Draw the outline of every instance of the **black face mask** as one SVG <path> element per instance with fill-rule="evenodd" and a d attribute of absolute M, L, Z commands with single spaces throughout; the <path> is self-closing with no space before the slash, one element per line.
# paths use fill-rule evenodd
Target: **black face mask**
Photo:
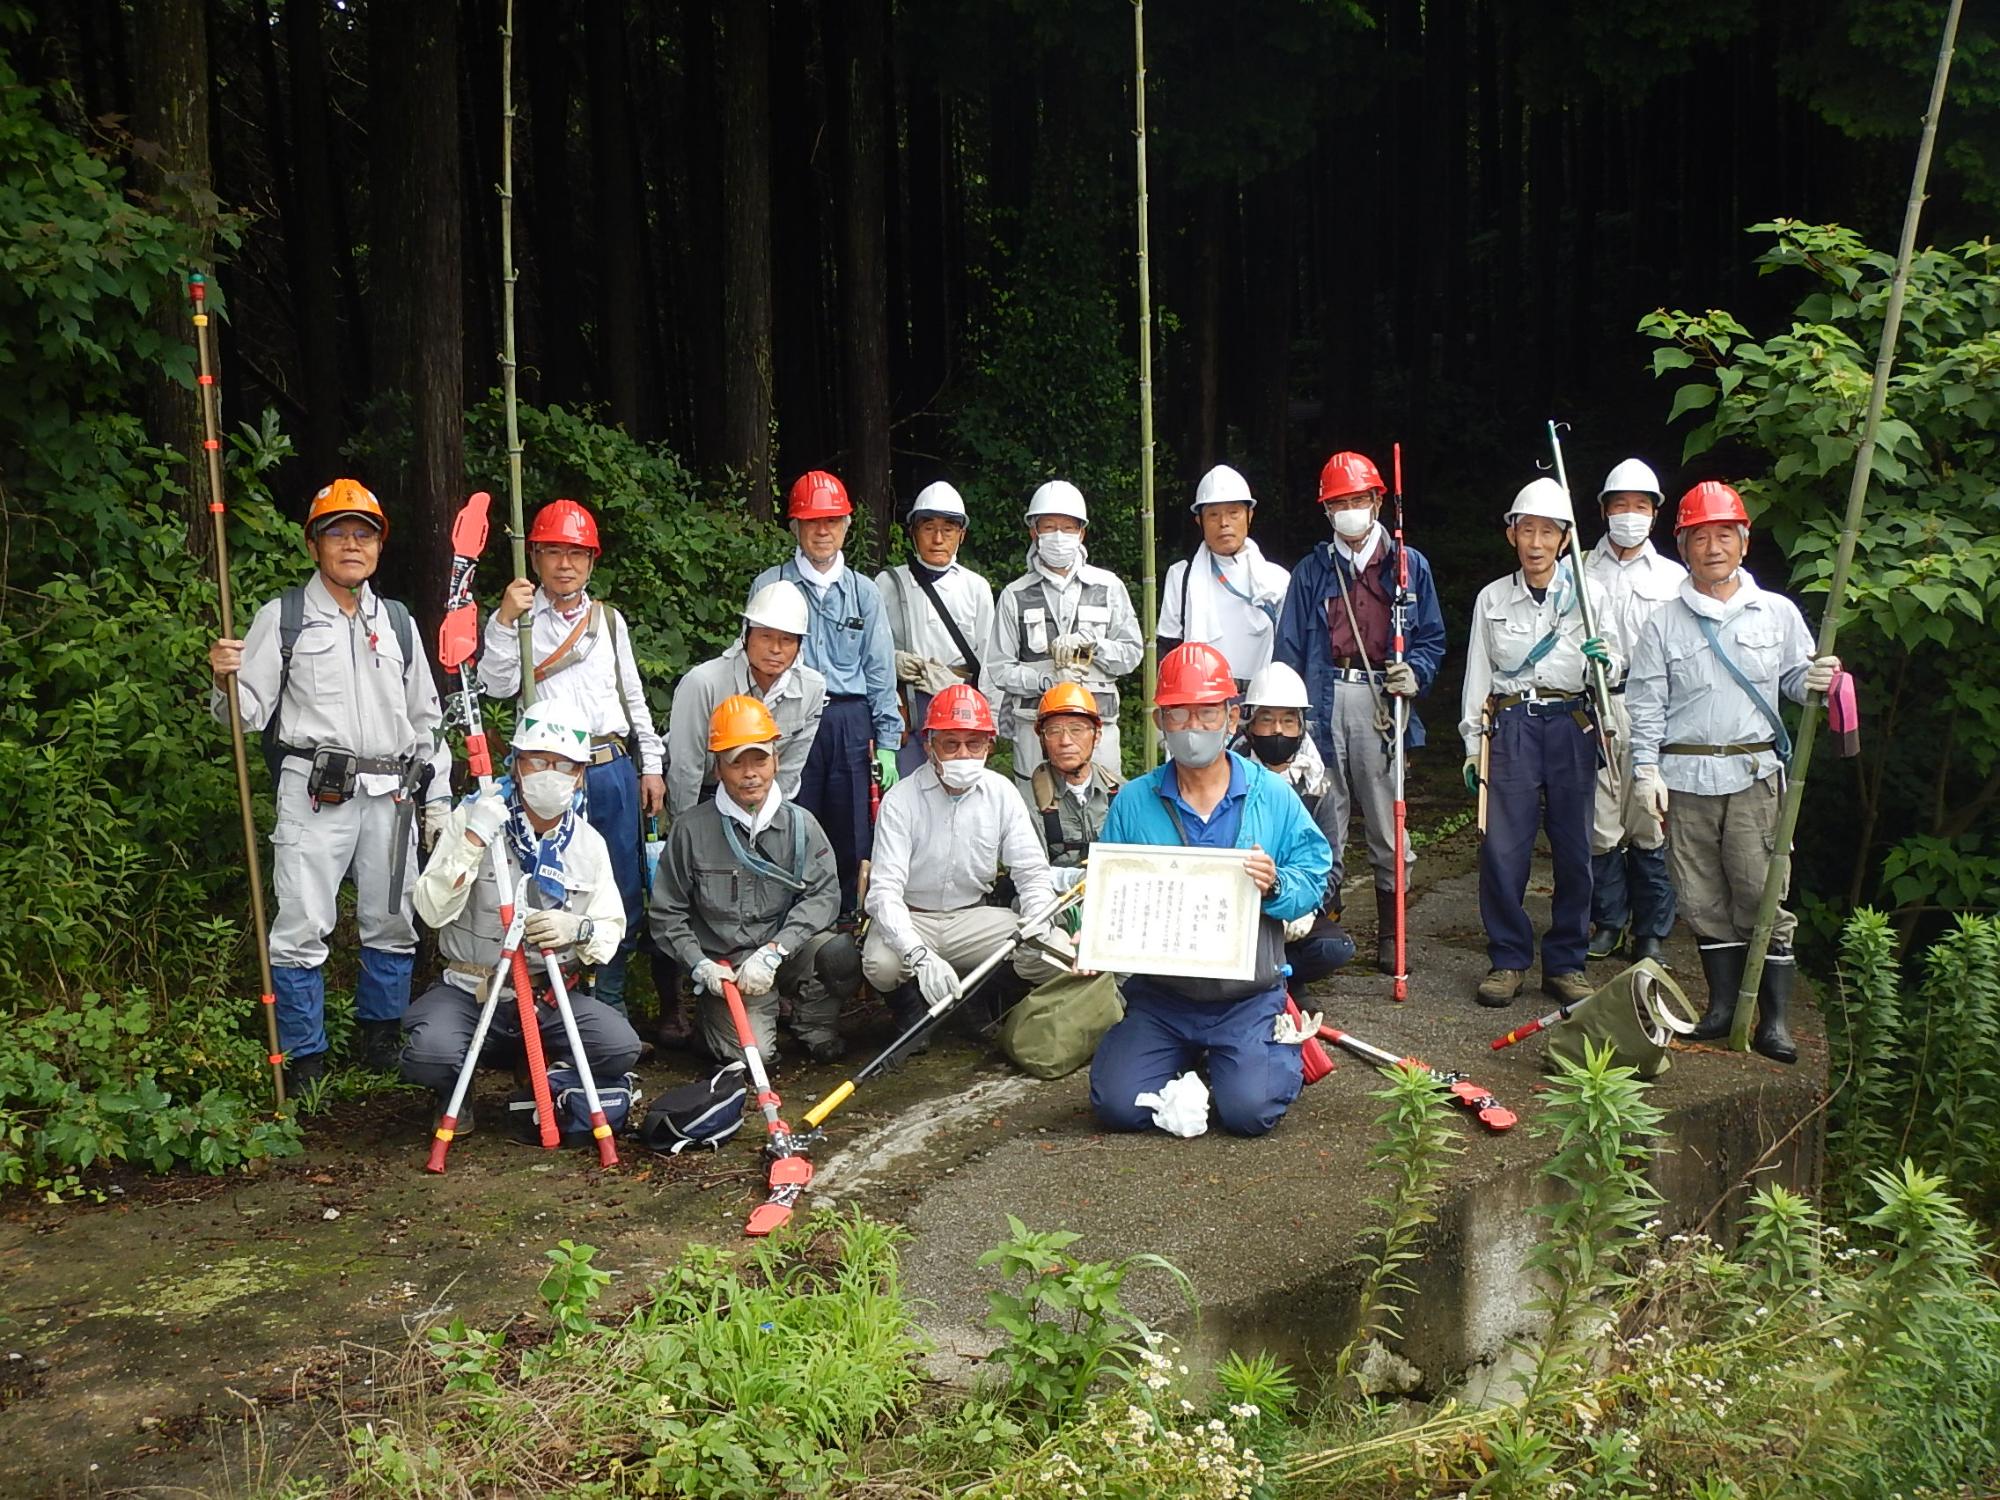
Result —
<path fill-rule="evenodd" d="M 1303 742 L 1303 734 L 1252 734 L 1247 737 L 1258 760 L 1268 766 L 1284 765 L 1296 756 Z"/>

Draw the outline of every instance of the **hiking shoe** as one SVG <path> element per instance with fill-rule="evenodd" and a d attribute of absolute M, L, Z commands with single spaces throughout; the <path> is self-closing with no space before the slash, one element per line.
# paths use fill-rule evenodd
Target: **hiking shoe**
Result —
<path fill-rule="evenodd" d="M 1570 972 L 1544 976 L 1542 988 L 1545 993 L 1557 999 L 1565 1005 L 1574 1005 L 1589 998 L 1597 989 L 1582 972 Z"/>
<path fill-rule="evenodd" d="M 845 1039 L 838 1035 L 805 1043 L 805 1048 L 812 1061 L 821 1064 L 830 1064 L 840 1061 L 846 1056 L 847 1048 Z"/>
<path fill-rule="evenodd" d="M 1525 982 L 1527 971 L 1510 969 L 1493 968 L 1477 987 L 1476 998 L 1480 1004 L 1490 1007 L 1505 1006 L 1517 998 Z"/>
<path fill-rule="evenodd" d="M 1600 925 L 1595 927 L 1590 937 L 1587 949 L 1587 958 L 1591 961 L 1601 961 L 1610 959 L 1618 953 L 1624 942 L 1623 929 Z"/>
<path fill-rule="evenodd" d="M 454 1127 L 454 1140 L 471 1134 L 475 1130 L 474 1102 L 469 1092 L 462 1105 Z M 436 1095 L 437 1111 L 433 1121 L 433 1135 L 441 1124 L 444 1112 L 450 1101 L 449 1093 Z"/>

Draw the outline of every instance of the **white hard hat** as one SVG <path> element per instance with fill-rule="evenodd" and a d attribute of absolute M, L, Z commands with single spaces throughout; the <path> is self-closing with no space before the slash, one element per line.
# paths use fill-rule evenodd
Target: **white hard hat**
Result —
<path fill-rule="evenodd" d="M 789 580 L 779 579 L 763 587 L 752 597 L 743 613 L 744 627 L 763 626 L 803 637 L 809 632 L 808 604 L 800 588 Z"/>
<path fill-rule="evenodd" d="M 1607 475 L 1599 493 L 1600 502 L 1612 493 L 1627 492 L 1645 493 L 1653 497 L 1656 507 L 1664 502 L 1664 496 L 1654 470 L 1642 460 L 1629 457 L 1613 467 Z"/>
<path fill-rule="evenodd" d="M 1026 512 L 1026 519 L 1031 523 L 1041 515 L 1058 515 L 1070 517 L 1087 525 L 1087 511 L 1084 498 L 1076 486 L 1065 480 L 1051 480 L 1038 487 L 1032 496 Z"/>
<path fill-rule="evenodd" d="M 963 525 L 969 523 L 966 507 L 961 494 L 949 482 L 937 481 L 928 485 L 918 493 L 910 508 L 908 519 L 912 523 L 925 516 L 952 519 Z"/>
<path fill-rule="evenodd" d="M 1575 521 L 1571 499 L 1568 492 L 1553 478 L 1543 476 L 1533 480 L 1518 492 L 1506 513 L 1505 520 L 1510 526 L 1520 516 L 1538 516 L 1556 521 L 1565 526 L 1573 526 Z"/>
<path fill-rule="evenodd" d="M 571 700 L 547 699 L 535 703 L 524 711 L 514 730 L 511 743 L 515 752 L 544 752 L 557 754 L 576 762 L 587 762 L 591 755 L 591 728 L 581 705 Z"/>
<path fill-rule="evenodd" d="M 1190 509 L 1198 512 L 1201 507 L 1209 504 L 1242 503 L 1254 508 L 1257 502 L 1243 476 L 1231 466 L 1217 464 L 1200 479 Z"/>
<path fill-rule="evenodd" d="M 1243 700 L 1246 709 L 1262 707 L 1307 709 L 1311 706 L 1305 686 L 1298 673 L 1288 665 L 1274 661 L 1261 668 L 1249 681 Z"/>

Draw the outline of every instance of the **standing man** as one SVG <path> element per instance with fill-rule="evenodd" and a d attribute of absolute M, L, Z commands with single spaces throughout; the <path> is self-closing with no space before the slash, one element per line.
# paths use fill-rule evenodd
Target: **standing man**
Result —
<path fill-rule="evenodd" d="M 1630 763 L 1630 729 L 1625 680 L 1610 683 L 1613 746 L 1621 758 L 1616 778 L 1606 766 L 1598 776 L 1592 832 L 1592 932 L 1587 956 L 1596 961 L 1616 955 L 1630 927 L 1633 960 L 1665 961 L 1664 943 L 1676 919 L 1675 897 L 1668 872 L 1664 827 L 1638 797 Z M 1675 598 L 1688 570 L 1658 553 L 1650 537 L 1663 497 L 1655 472 L 1639 458 L 1629 458 L 1616 465 L 1605 478 L 1599 497 L 1607 532 L 1587 558 L 1586 574 L 1603 589 L 1618 619 L 1620 638 L 1631 651 L 1651 616 Z"/>
<path fill-rule="evenodd" d="M 985 698 L 969 684 L 956 684 L 933 697 L 923 726 L 927 763 L 883 798 L 866 908 L 871 920 L 861 962 L 869 984 L 886 997 L 899 1030 L 908 1028 L 930 1006 L 957 996 L 960 979 L 1016 934 L 1021 922 L 1012 910 L 985 902 L 1003 866 L 1012 877 L 1021 910 L 1039 915 L 1055 896 L 1048 866 L 1021 798 L 1003 776 L 985 767 L 998 730 Z M 1014 956 L 1015 983 L 999 975 L 996 992 L 1014 997 L 1065 969 L 1024 945 Z"/>
<path fill-rule="evenodd" d="M 585 785 L 586 816 L 607 847 L 625 913 L 624 940 L 595 976 L 596 998 L 623 1014 L 626 967 L 639 932 L 643 891 L 643 819 L 660 813 L 665 803 L 664 741 L 655 729 L 625 620 L 619 611 L 589 597 L 588 584 L 601 550 L 597 525 L 588 509 L 572 499 L 557 499 L 540 509 L 530 527 L 526 546 L 541 587 L 524 578 L 511 581 L 487 624 L 479 669 L 481 689 L 490 699 L 510 698 L 521 691 L 518 621 L 530 614 L 535 701 L 572 704 L 591 728 L 591 749 Z"/>
<path fill-rule="evenodd" d="M 573 978 L 586 966 L 603 966 L 624 940 L 624 904 L 609 852 L 601 834 L 574 811 L 593 741 L 593 718 L 569 700 L 550 700 L 525 709 L 512 740 L 510 796 L 475 793 L 451 813 L 415 891 L 415 907 L 438 933 L 445 973 L 410 1008 L 403 1022 L 402 1077 L 435 1093 L 440 1112 L 445 1109 L 475 1032 L 487 984 L 499 960 L 504 933 L 499 914 L 502 904 L 526 905 L 524 934 L 542 1049 L 551 1066 L 570 1055 L 568 1036 L 548 990 L 538 949 L 552 950 L 565 971 L 576 1027 L 593 1077 L 603 1086 L 622 1078 L 639 1058 L 640 1040 L 622 1013 L 578 988 Z M 511 976 L 504 978 L 485 1047 L 518 1059 L 523 1045 Z M 504 841 L 506 876 L 520 893 L 501 892 L 489 848 L 496 839 Z M 472 1129 L 469 1096 L 457 1119 L 457 1134 Z"/>
<path fill-rule="evenodd" d="M 1192 506 L 1204 539 L 1190 559 L 1173 564 L 1166 576 L 1157 631 L 1157 650 L 1162 657 L 1186 640 L 1212 645 L 1223 655 L 1240 686 L 1272 659 L 1277 621 L 1290 579 L 1288 570 L 1265 559 L 1249 533 L 1257 503 L 1241 473 L 1226 465 L 1217 465 L 1200 479 Z"/>
<path fill-rule="evenodd" d="M 1836 656 L 1813 657 L 1814 641 L 1796 604 L 1759 588 L 1744 566 L 1750 521 L 1738 492 L 1713 480 L 1695 485 L 1679 501 L 1675 536 L 1689 572 L 1673 601 L 1650 616 L 1636 648 L 1628 690 L 1636 794 L 1652 819 L 1665 821 L 1674 888 L 1698 944 L 1710 998 L 1692 1037 L 1708 1041 L 1729 1035 L 1769 864 L 1792 742 L 1781 718 L 1780 694 L 1802 703 L 1808 692 L 1826 693 L 1841 664 Z M 1753 1049 L 1788 1065 L 1798 1056 L 1787 1023 L 1797 973 L 1791 946 L 1796 918 L 1780 906 L 1762 974 Z"/>
<path fill-rule="evenodd" d="M 899 773 L 908 774 L 924 762 L 918 731 L 933 695 L 955 682 L 978 682 L 981 668 L 979 653 L 991 635 L 994 613 L 992 588 L 987 579 L 956 561 L 969 524 L 964 501 L 953 485 L 940 481 L 926 486 L 914 500 L 905 524 L 913 554 L 911 561 L 881 572 L 875 582 L 887 605 L 906 725 L 898 760 Z"/>
<path fill-rule="evenodd" d="M 1004 589 L 997 604 L 993 637 L 985 656 L 982 687 L 985 698 L 1000 704 L 1013 729 L 1016 777 L 1025 784 L 1042 756 L 1035 725 L 1040 698 L 1059 681 L 1075 682 L 1092 691 L 1103 726 L 1094 759 L 1114 776 L 1122 774 L 1118 717 L 1120 701 L 1116 679 L 1138 668 L 1144 654 L 1138 619 L 1124 585 L 1112 572 L 1088 564 L 1084 542 L 1088 516 L 1083 495 L 1068 481 L 1051 480 L 1034 491 L 1025 518 L 1030 540 L 1027 572 Z"/>
<path fill-rule="evenodd" d="M 1043 756 L 1024 792 L 1034 820 L 1036 834 L 1050 863 L 1052 883 L 1058 892 L 1067 891 L 1082 878 L 1089 848 L 1097 838 L 1121 782 L 1092 758 L 1103 727 L 1093 695 L 1078 683 L 1060 681 L 1044 694 L 1037 708 L 1036 730 Z"/>
<path fill-rule="evenodd" d="M 1481 738 L 1488 737 L 1486 837 L 1479 847 L 1480 911 L 1488 942 L 1490 971 L 1475 992 L 1481 1005 L 1504 1006 L 1517 997 L 1534 958 L 1534 933 L 1523 903 L 1537 828 L 1546 829 L 1554 865 L 1553 919 L 1542 943 L 1543 990 L 1566 1004 L 1576 1003 L 1594 992 L 1584 974 L 1591 892 L 1590 827 L 1601 739 L 1588 684 L 1592 661 L 1603 665 L 1610 681 L 1620 677 L 1625 660 L 1610 643 L 1585 631 L 1574 570 L 1564 554 L 1574 517 L 1569 495 L 1554 479 L 1538 478 L 1518 492 L 1504 519 L 1520 567 L 1482 589 L 1474 608 L 1459 727 L 1467 755 L 1462 768 L 1468 791 L 1478 794 Z M 1586 578 L 1592 620 L 1614 633 L 1617 626 L 1600 586 Z"/>
<path fill-rule="evenodd" d="M 701 997 L 697 1021 L 706 1051 L 722 1061 L 743 1056 L 722 992 L 725 979 L 736 982 L 764 1060 L 775 1067 L 780 993 L 791 1000 L 791 1026 L 815 1062 L 832 1062 L 845 1054 L 837 1023 L 842 1005 L 860 990 L 860 963 L 852 937 L 833 931 L 839 912 L 839 879 L 832 847 L 812 815 L 786 798 L 779 777 L 782 738 L 778 724 L 762 701 L 748 695 L 725 698 L 711 714 L 706 744 L 715 760 L 716 793 L 674 822 L 656 872 L 648 913 L 656 945 L 688 973 Z"/>
<path fill-rule="evenodd" d="M 233 686 L 245 728 L 261 731 L 276 783 L 278 817 L 271 836 L 277 911 L 268 936 L 276 1010 L 288 1092 L 303 1093 L 325 1075 L 324 965 L 343 879 L 353 880 L 361 954 L 355 999 L 366 1066 L 393 1068 L 400 1046 L 400 1023 L 409 1003 L 416 939 L 408 879 L 417 841 L 408 800 L 422 797 L 425 844 L 434 841 L 449 809 L 450 759 L 439 738 L 440 704 L 407 607 L 376 595 L 368 581 L 377 570 L 387 535 L 387 518 L 377 498 L 356 480 L 341 478 L 316 493 L 305 524 L 305 549 L 316 565 L 314 578 L 260 607 L 245 638 L 214 640 L 208 654 L 212 674 L 211 713 L 226 720 L 224 692 Z"/>
<path fill-rule="evenodd" d="M 1274 1028 L 1285 1006 L 1282 935 L 1285 924 L 1319 909 L 1331 864 L 1327 843 L 1289 787 L 1262 766 L 1224 749 L 1239 725 L 1229 664 L 1210 646 L 1190 643 L 1177 648 L 1160 665 L 1154 712 L 1170 758 L 1166 764 L 1125 785 L 1115 800 L 1103 834 L 1108 843 L 1242 849 L 1244 869 L 1262 898 L 1257 975 L 1248 981 L 1195 980 L 1165 975 L 1131 975 L 1121 983 L 1127 1013 L 1100 1041 L 1091 1069 L 1092 1108 L 1107 1129 L 1138 1132 L 1154 1125 L 1152 1109 L 1136 1102 L 1205 1060 L 1208 1085 L 1221 1128 L 1238 1135 L 1263 1135 L 1281 1119 L 1302 1085 L 1301 1048 L 1274 1040 Z"/>
<path fill-rule="evenodd" d="M 801 655 L 806 664 L 824 675 L 827 695 L 825 710 L 806 761 L 797 801 L 822 826 L 833 846 L 839 870 L 843 914 L 854 911 L 859 867 L 873 849 L 869 789 L 878 776 L 884 791 L 897 780 L 896 753 L 904 730 L 895 692 L 894 644 L 877 585 L 846 566 L 843 549 L 853 510 L 843 483 L 829 472 L 808 471 L 788 491 L 787 514 L 797 545 L 794 557 L 757 575 L 751 595 L 780 580 L 799 585 L 809 607 L 809 625 Z"/>
<path fill-rule="evenodd" d="M 779 729 L 777 781 L 786 798 L 798 798 L 808 757 L 826 705 L 826 680 L 820 672 L 798 660 L 809 629 L 809 609 L 801 587 L 779 579 L 757 591 L 743 612 L 741 636 L 720 655 L 689 670 L 675 687 L 668 731 L 668 805 L 677 819 L 694 807 L 715 783 L 715 765 L 707 744 L 712 714 L 724 699 L 745 695 L 762 702 Z"/>
<path fill-rule="evenodd" d="M 1276 659 L 1301 674 L 1312 706 L 1307 724 L 1329 774 L 1330 788 L 1318 823 L 1331 841 L 1335 890 L 1344 884 L 1344 848 L 1352 805 L 1359 803 L 1369 848 L 1377 910 L 1377 968 L 1384 973 L 1395 972 L 1395 792 L 1391 744 L 1394 732 L 1393 697 L 1412 699 L 1430 689 L 1444 659 L 1445 633 L 1430 566 L 1420 551 L 1408 549 L 1410 589 L 1404 662 L 1390 662 L 1393 604 L 1399 572 L 1390 536 L 1378 519 L 1385 487 L 1375 464 L 1359 452 L 1334 453 L 1321 470 L 1318 497 L 1335 536 L 1315 547 L 1294 572 L 1277 629 Z M 1407 720 L 1406 747 L 1413 750 L 1425 744 L 1425 728 L 1412 706 Z M 1407 876 L 1415 854 L 1406 836 L 1401 853 Z"/>

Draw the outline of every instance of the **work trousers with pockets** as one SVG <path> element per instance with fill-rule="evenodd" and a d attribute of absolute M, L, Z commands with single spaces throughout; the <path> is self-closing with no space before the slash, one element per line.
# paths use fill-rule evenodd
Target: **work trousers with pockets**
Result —
<path fill-rule="evenodd" d="M 1668 871 L 1664 828 L 1636 794 L 1631 765 L 1629 716 L 1622 692 L 1610 696 L 1614 744 L 1619 756 L 1620 775 L 1615 781 L 1608 767 L 1599 771 L 1594 800 L 1591 845 L 1593 864 L 1592 922 L 1598 926 L 1622 930 L 1629 922 L 1634 937 L 1664 938 L 1671 933 L 1676 917 L 1675 895 Z"/>
<path fill-rule="evenodd" d="M 452 1089 L 471 1044 L 483 998 L 442 980 L 413 1001 L 403 1019 L 404 1044 L 400 1071 L 404 1080 L 446 1095 Z M 601 1086 L 617 1082 L 636 1064 L 642 1045 L 626 1017 L 589 995 L 572 994 L 571 1003 L 578 1034 L 594 1080 Z M 523 1048 L 518 1005 L 512 994 L 503 990 L 480 1057 L 487 1064 L 510 1065 L 521 1059 Z M 572 1049 L 554 1003 L 537 1003 L 536 1012 L 544 1057 L 548 1064 L 571 1057 Z"/>
<path fill-rule="evenodd" d="M 1683 914 L 1697 937 L 1718 942 L 1747 942 L 1753 934 L 1765 880 L 1773 854 L 1782 797 L 1782 778 L 1774 774 L 1740 791 L 1723 795 L 1671 792 L 1668 807 L 1668 845 L 1672 877 Z M 1772 950 L 1789 952 L 1796 925 L 1795 915 L 1780 904 L 1772 932 Z"/>
<path fill-rule="evenodd" d="M 762 995 L 741 997 L 760 1053 L 767 1065 L 775 1068 L 779 1054 L 777 1031 L 782 997 L 791 1001 L 790 1028 L 808 1045 L 836 1040 L 841 1007 L 860 990 L 860 969 L 852 937 L 831 931 L 810 938 L 780 964 L 773 989 Z M 697 999 L 697 1023 L 701 1043 L 709 1055 L 721 1061 L 738 1060 L 743 1054 L 725 999 L 702 992 Z"/>
<path fill-rule="evenodd" d="M 854 911 L 859 865 L 871 857 L 873 828 L 870 807 L 874 729 L 866 698 L 858 695 L 829 696 L 803 771 L 796 802 L 814 817 L 826 834 L 834 853 L 840 883 L 842 912 Z"/>
<path fill-rule="evenodd" d="M 625 934 L 615 955 L 595 971 L 596 998 L 616 1010 L 624 1009 L 624 987 L 628 961 L 646 925 L 643 918 L 643 852 L 638 769 L 622 748 L 608 762 L 588 766 L 585 782 L 587 821 L 602 837 L 609 855 L 613 877 L 626 914 Z"/>
<path fill-rule="evenodd" d="M 313 806 L 306 793 L 307 772 L 301 762 L 286 763 L 278 782 L 278 818 L 271 837 L 276 908 L 269 936 L 280 1047 L 292 1059 L 325 1052 L 323 964 L 328 954 L 327 938 L 338 922 L 338 892 L 343 881 L 351 879 L 356 889 L 356 921 L 362 950 L 355 1009 L 361 1021 L 396 1020 L 408 1006 L 416 940 L 410 893 L 419 872 L 415 838 L 422 811 L 413 807 L 403 855 L 407 862 L 401 902 L 391 910 L 389 892 L 396 847 L 397 806 L 391 795 L 358 792 L 344 803 Z"/>
<path fill-rule="evenodd" d="M 1329 714 L 1332 755 L 1325 756 L 1329 785 L 1315 809 L 1315 821 L 1333 849 L 1329 888 L 1339 890 L 1344 880 L 1344 849 L 1353 809 L 1360 808 L 1376 890 L 1394 890 L 1395 796 L 1393 765 L 1375 721 L 1378 684 L 1344 679 L 1337 682 Z M 1403 849 L 1406 870 L 1414 864 L 1414 853 L 1406 834 Z"/>
<path fill-rule="evenodd" d="M 1152 1109 L 1135 1104 L 1139 1094 L 1156 1093 L 1174 1078 L 1200 1065 L 1207 1079 L 1213 1114 L 1223 1130 L 1246 1137 L 1267 1134 L 1285 1114 L 1303 1084 L 1301 1048 L 1273 1041 L 1274 1022 L 1285 1006 L 1283 984 L 1243 1000 L 1203 1003 L 1182 998 L 1138 975 L 1121 983 L 1126 1015 L 1100 1041 L 1091 1066 L 1091 1102 L 1096 1117 L 1108 1130 L 1137 1131 L 1153 1128 Z"/>
<path fill-rule="evenodd" d="M 1592 886 L 1590 829 L 1599 744 L 1594 727 L 1566 702 L 1524 702 L 1501 710 L 1493 727 L 1488 762 L 1487 834 L 1478 852 L 1480 909 L 1492 968 L 1525 971 L 1534 964 L 1534 933 L 1523 903 L 1537 830 L 1547 831 L 1554 868 L 1552 919 L 1541 949 L 1543 978 L 1585 969 Z"/>
<path fill-rule="evenodd" d="M 929 951 L 945 959 L 962 979 L 1016 934 L 1021 919 L 1004 907 L 981 905 L 948 912 L 911 912 L 912 924 Z M 899 954 L 881 934 L 879 926 L 872 924 L 862 952 L 862 970 L 870 986 L 884 996 L 914 976 Z M 1016 950 L 1012 963 L 1015 973 L 1033 986 L 1067 971 L 1028 943 Z"/>

